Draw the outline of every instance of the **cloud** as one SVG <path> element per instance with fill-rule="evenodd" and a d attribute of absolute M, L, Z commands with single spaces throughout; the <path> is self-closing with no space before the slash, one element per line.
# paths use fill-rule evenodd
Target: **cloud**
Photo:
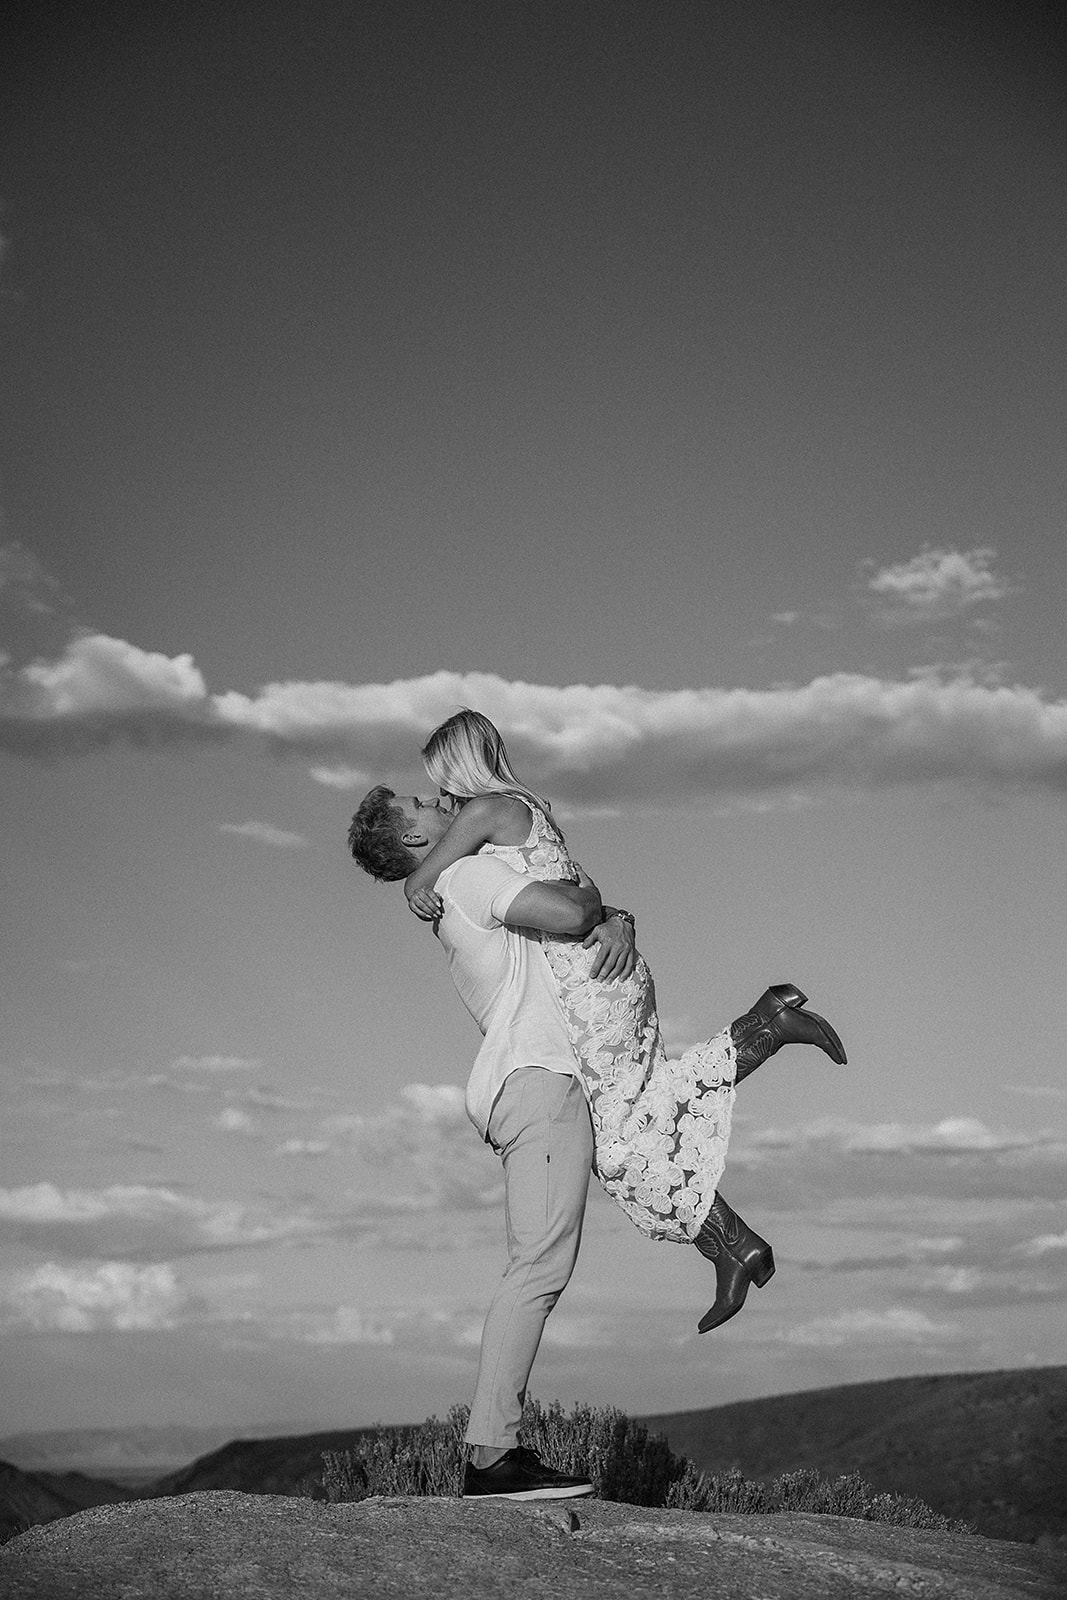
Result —
<path fill-rule="evenodd" d="M 270 824 L 251 820 L 240 824 L 219 824 L 219 832 L 246 838 L 271 847 L 286 849 L 300 849 L 308 847 L 310 841 L 301 834 L 281 829 Z"/>
<path fill-rule="evenodd" d="M 254 1120 L 248 1113 L 237 1107 L 229 1106 L 222 1110 L 217 1119 L 217 1125 L 222 1132 L 235 1133 L 243 1136 L 255 1138 L 260 1136 L 260 1130 Z"/>
<path fill-rule="evenodd" d="M 789 1129 L 768 1128 L 750 1133 L 747 1143 L 753 1149 L 784 1149 L 828 1145 L 842 1152 L 881 1153 L 903 1156 L 915 1153 L 942 1153 L 958 1155 L 1013 1151 L 1035 1151 L 1051 1146 L 1063 1152 L 1064 1147 L 1048 1135 L 988 1129 L 980 1120 L 970 1117 L 948 1118 L 932 1124 L 879 1123 L 866 1124 L 835 1117 L 826 1117 Z"/>
<path fill-rule="evenodd" d="M 190 654 L 171 658 L 157 652 L 147 652 L 127 642 L 100 634 L 80 633 L 70 642 L 62 657 L 53 662 L 37 660 L 24 668 L 18 676 L 28 697 L 28 712 L 63 719 L 144 711 L 186 711 L 201 706 L 207 697 L 205 683 Z"/>
<path fill-rule="evenodd" d="M 210 695 L 190 655 L 169 658 L 102 635 L 78 635 L 57 660 L 0 673 L 0 747 L 28 755 L 79 754 L 121 738 L 136 742 L 241 739 L 278 754 L 309 759 L 318 778 L 336 786 L 375 774 L 418 771 L 417 750 L 432 726 L 464 703 L 481 708 L 499 724 L 519 765 L 568 805 L 701 803 L 714 796 L 791 792 L 815 785 L 868 786 L 947 781 L 999 786 L 1067 789 L 1067 702 L 1048 700 L 1037 690 L 930 672 L 899 681 L 840 672 L 801 685 L 761 690 L 711 687 L 662 691 L 631 686 L 537 685 L 476 673 L 442 672 L 387 684 L 296 682 L 267 684 L 252 696 L 233 691 Z"/>
<path fill-rule="evenodd" d="M 328 1313 L 293 1314 L 278 1326 L 275 1331 L 302 1342 L 320 1344 L 391 1346 L 396 1342 L 397 1318 L 366 1312 L 357 1307 L 343 1305 Z"/>
<path fill-rule="evenodd" d="M 835 1346 L 865 1344 L 892 1344 L 927 1345 L 958 1341 L 962 1335 L 957 1323 L 937 1323 L 920 1310 L 904 1307 L 893 1307 L 886 1309 L 860 1308 L 845 1310 L 783 1330 L 778 1337 L 786 1343 L 810 1346 Z"/>
<path fill-rule="evenodd" d="M 137 1261 L 155 1261 L 185 1254 L 212 1252 L 321 1237 L 329 1233 L 332 1220 L 300 1207 L 288 1208 L 277 1202 L 209 1201 L 161 1187 L 134 1185 L 91 1190 L 62 1189 L 52 1183 L 46 1182 L 0 1191 L 0 1238 L 54 1250 L 75 1258 L 122 1257 Z"/>
<path fill-rule="evenodd" d="M 933 1125 L 913 1125 L 894 1123 L 834 1127 L 830 1124 L 831 1132 L 836 1131 L 845 1150 L 908 1153 L 924 1151 L 958 1154 L 1031 1149 L 1035 1143 L 1035 1135 L 1003 1131 L 994 1133 L 976 1118 L 963 1117 L 944 1119 Z"/>
<path fill-rule="evenodd" d="M 351 1173 L 352 1185 L 338 1201 L 208 1200 L 163 1186 L 119 1185 L 96 1189 L 64 1189 L 49 1181 L 0 1191 L 0 1239 L 83 1258 L 115 1257 L 148 1261 L 244 1248 L 343 1239 L 396 1248 L 448 1250 L 462 1248 L 490 1214 L 494 1220 L 504 1197 L 499 1159 L 474 1136 L 465 1113 L 463 1091 L 455 1085 L 410 1084 L 395 1103 L 376 1115 L 336 1114 L 320 1118 L 312 1132 L 287 1138 L 274 1147 L 276 1155 L 315 1157 L 339 1148 L 360 1161 Z M 261 1115 L 307 1108 L 268 1092 L 252 1088 L 232 1098 L 215 1120 L 219 1131 L 243 1138 L 263 1138 Z"/>
<path fill-rule="evenodd" d="M 943 1239 L 916 1237 L 901 1229 L 886 1252 L 832 1258 L 816 1255 L 801 1262 L 806 1275 L 862 1276 L 873 1280 L 881 1290 L 931 1304 L 989 1309 L 1067 1298 L 1067 1258 L 1044 1261 L 1038 1269 L 1029 1263 L 1052 1252 L 1067 1251 L 1067 1235 L 1032 1236 L 1034 1208 L 1055 1215 L 1040 1206 L 1006 1208 L 992 1222 L 971 1207 L 971 1216 L 960 1214 L 961 1233 Z M 849 1226 L 864 1225 L 864 1219 L 852 1217 Z"/>
<path fill-rule="evenodd" d="M 7 1331 L 52 1331 L 84 1333 L 102 1330 L 141 1331 L 172 1328 L 192 1304 L 170 1264 L 137 1265 L 123 1261 L 105 1261 L 94 1265 L 67 1266 L 50 1262 L 26 1271 L 10 1273 L 0 1279 L 0 1329 Z"/>
<path fill-rule="evenodd" d="M 896 1228 L 895 1206 L 914 1207 L 917 1196 L 940 1205 L 959 1205 L 1058 1202 L 1067 1187 L 1067 1143 L 1061 1135 L 991 1130 L 973 1118 L 950 1118 L 931 1124 L 862 1124 L 839 1118 L 823 1118 L 791 1129 L 739 1130 L 730 1146 L 729 1169 L 750 1174 L 766 1204 L 784 1209 L 838 1206 L 858 1218 L 862 1208 L 881 1208 Z M 956 1227 L 939 1212 L 941 1227 Z"/>
<path fill-rule="evenodd" d="M 367 791 L 373 786 L 374 778 L 371 773 L 357 768 L 342 765 L 333 767 L 315 766 L 310 769 L 310 773 L 314 780 L 322 785 L 344 791 Z"/>
<path fill-rule="evenodd" d="M 997 553 L 992 547 L 980 547 L 964 552 L 927 546 L 916 556 L 907 561 L 875 570 L 867 577 L 866 586 L 876 605 L 876 614 L 888 625 L 948 621 L 967 615 L 978 605 L 998 601 L 1013 592 L 1013 586 L 991 570 Z"/>
<path fill-rule="evenodd" d="M 188 1071 L 210 1073 L 223 1073 L 253 1071 L 258 1071 L 262 1064 L 259 1059 L 234 1056 L 214 1055 L 194 1056 L 184 1055 L 175 1059 L 171 1064 L 170 1071 Z"/>
<path fill-rule="evenodd" d="M 1045 1234 L 1027 1241 L 1019 1247 L 1020 1253 L 1032 1258 L 1038 1258 L 1051 1252 L 1067 1251 L 1067 1231 L 1059 1234 Z"/>
<path fill-rule="evenodd" d="M 157 744 L 193 737 L 202 739 L 212 737 L 206 685 L 190 654 L 168 657 L 106 635 L 79 631 L 55 660 L 39 659 L 16 671 L 8 667 L 0 678 L 0 746 L 32 756 L 82 754 L 123 738 L 134 744 Z"/>
<path fill-rule="evenodd" d="M 414 1350 L 437 1352 L 447 1346 L 469 1349 L 480 1343 L 485 1308 L 438 1305 L 380 1305 L 370 1306 L 341 1304 L 336 1307 L 271 1313 L 257 1320 L 257 1333 L 269 1339 L 316 1345 L 399 1347 Z"/>
<path fill-rule="evenodd" d="M 376 1182 L 381 1194 L 388 1188 L 393 1204 L 400 1203 L 406 1212 L 467 1212 L 499 1207 L 502 1199 L 502 1180 L 499 1160 L 474 1135 L 465 1111 L 463 1090 L 454 1085 L 411 1084 L 401 1089 L 399 1101 L 376 1116 L 339 1115 L 323 1119 L 322 1132 L 331 1143 L 341 1141 L 351 1146 L 378 1175 Z"/>

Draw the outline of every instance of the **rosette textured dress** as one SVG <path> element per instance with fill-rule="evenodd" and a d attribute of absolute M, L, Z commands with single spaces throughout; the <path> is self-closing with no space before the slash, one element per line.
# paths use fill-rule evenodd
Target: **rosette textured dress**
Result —
<path fill-rule="evenodd" d="M 734 1096 L 735 1050 L 729 1028 L 669 1060 L 660 1033 L 653 976 L 639 952 L 632 976 L 607 982 L 589 978 L 596 948 L 584 949 L 581 939 L 538 933 L 558 988 L 561 1005 L 590 1111 L 595 1143 L 595 1172 L 601 1184 L 641 1232 L 654 1239 L 692 1243 L 711 1207 L 725 1165 Z M 532 814 L 532 829 L 524 844 L 517 846 L 484 845 L 479 853 L 497 855 L 515 870 L 543 881 L 579 881 L 579 872 L 554 821 L 522 795 Z"/>

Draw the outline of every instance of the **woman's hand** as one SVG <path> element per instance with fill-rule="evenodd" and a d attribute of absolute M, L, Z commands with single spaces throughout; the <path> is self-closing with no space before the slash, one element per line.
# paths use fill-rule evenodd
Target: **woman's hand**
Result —
<path fill-rule="evenodd" d="M 440 896 L 435 891 L 428 889 L 419 889 L 408 897 L 408 906 L 411 911 L 422 920 L 435 922 L 439 920 L 443 912 L 443 902 Z"/>
<path fill-rule="evenodd" d="M 617 979 L 626 979 L 633 973 L 636 961 L 635 933 L 632 921 L 613 914 L 593 928 L 583 941 L 584 948 L 600 947 L 590 969 L 590 976 L 607 982 Z"/>

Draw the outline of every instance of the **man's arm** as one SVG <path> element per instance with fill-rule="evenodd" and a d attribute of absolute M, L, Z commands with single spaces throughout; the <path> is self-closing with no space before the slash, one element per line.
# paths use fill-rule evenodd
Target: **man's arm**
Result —
<path fill-rule="evenodd" d="M 533 881 L 518 892 L 502 917 L 508 927 L 530 927 L 546 932 L 573 935 L 585 935 L 599 924 L 604 916 L 599 892 L 593 884 L 586 886 L 557 881 L 549 882 Z"/>
<path fill-rule="evenodd" d="M 590 977 L 608 981 L 618 978 L 627 979 L 633 972 L 636 964 L 635 921 L 632 913 L 603 904 L 601 922 L 591 930 L 583 942 L 586 948 L 599 947 L 590 969 Z M 575 863 L 580 886 L 595 889 L 596 885 L 580 865 Z"/>

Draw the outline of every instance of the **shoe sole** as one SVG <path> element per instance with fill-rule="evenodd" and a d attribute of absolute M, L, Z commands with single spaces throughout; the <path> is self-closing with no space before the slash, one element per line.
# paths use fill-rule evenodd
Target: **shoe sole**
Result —
<path fill-rule="evenodd" d="M 594 1493 L 593 1483 L 565 1488 L 545 1488 L 526 1490 L 464 1493 L 462 1499 L 478 1499 L 501 1498 L 516 1500 L 559 1499 L 582 1497 Z"/>

